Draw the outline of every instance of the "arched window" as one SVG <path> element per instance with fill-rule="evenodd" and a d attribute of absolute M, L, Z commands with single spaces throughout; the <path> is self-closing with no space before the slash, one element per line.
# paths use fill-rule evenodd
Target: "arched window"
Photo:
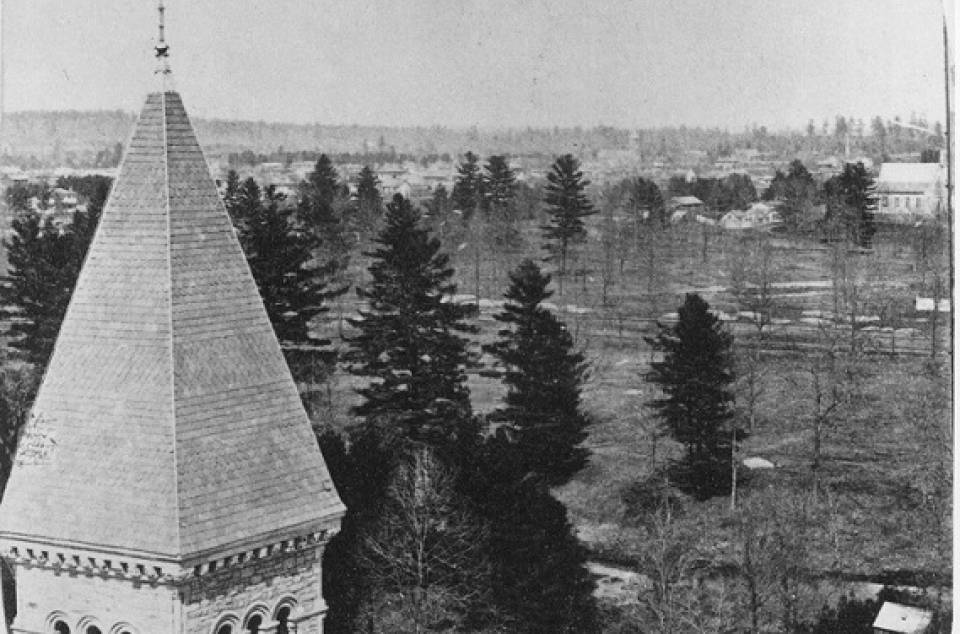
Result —
<path fill-rule="evenodd" d="M 212 631 L 212 634 L 240 634 L 243 628 L 241 627 L 242 621 L 236 615 L 228 614 L 220 617 L 216 625 Z"/>
<path fill-rule="evenodd" d="M 257 634 L 260 630 L 263 623 L 263 617 L 258 614 L 251 616 L 247 621 L 246 628 L 247 632 L 253 634 Z"/>
<path fill-rule="evenodd" d="M 54 623 L 53 627 L 53 631 L 57 634 L 70 634 L 71 631 L 69 626 L 62 620 L 59 620 Z"/>
<path fill-rule="evenodd" d="M 291 612 L 291 608 L 288 606 L 284 606 L 277 611 L 276 618 L 277 623 L 276 634 L 289 634 L 289 629 L 288 622 Z"/>
<path fill-rule="evenodd" d="M 96 626 L 93 625 L 86 627 L 85 634 L 102 634 L 101 630 Z"/>

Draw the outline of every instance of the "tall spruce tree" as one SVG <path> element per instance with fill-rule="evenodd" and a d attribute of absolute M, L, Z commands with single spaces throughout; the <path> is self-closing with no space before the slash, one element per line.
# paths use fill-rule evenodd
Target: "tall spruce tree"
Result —
<path fill-rule="evenodd" d="M 326 154 L 321 154 L 314 169 L 300 186 L 300 199 L 298 205 L 299 224 L 316 234 L 323 246 L 325 258 L 334 256 L 344 261 L 349 251 L 349 246 L 345 232 L 344 212 L 349 203 L 346 187 L 340 182 L 338 172 Z"/>
<path fill-rule="evenodd" d="M 491 155 L 484 167 L 484 172 L 481 176 L 483 203 L 485 210 L 496 218 L 508 218 L 512 216 L 512 207 L 516 194 L 516 177 L 505 156 L 501 155 Z"/>
<path fill-rule="evenodd" d="M 469 419 L 471 411 L 465 371 L 474 360 L 463 335 L 477 330 L 464 321 L 473 309 L 448 300 L 456 292 L 448 256 L 440 251 L 441 243 L 420 225 L 421 215 L 408 200 L 397 194 L 387 206 L 386 225 L 376 240 L 379 248 L 366 254 L 374 260 L 369 269 L 372 280 L 357 293 L 368 305 L 360 311 L 360 317 L 349 321 L 360 333 L 349 340 L 350 347 L 345 357 L 352 373 L 374 379 L 369 385 L 359 390 L 364 402 L 354 410 L 371 424 L 395 427 L 408 440 L 440 445 L 456 436 L 459 423 Z"/>
<path fill-rule="evenodd" d="M 506 405 L 494 413 L 491 419 L 509 428 L 524 459 L 526 469 L 543 478 L 551 486 L 564 484 L 584 466 L 588 451 L 579 445 L 585 439 L 588 420 L 580 410 L 580 393 L 587 367 L 582 354 L 574 350 L 574 341 L 563 322 L 541 304 L 553 294 L 547 290 L 550 280 L 532 260 L 525 260 L 510 276 L 511 285 L 505 295 L 504 311 L 495 318 L 506 326 L 499 331 L 499 339 L 484 348 L 506 366 L 504 381 L 509 389 L 504 399 Z"/>
<path fill-rule="evenodd" d="M 383 208 L 383 201 L 380 189 L 380 181 L 375 171 L 366 164 L 361 170 L 358 176 L 356 197 L 355 224 L 357 231 L 366 236 L 371 234 L 382 216 Z"/>
<path fill-rule="evenodd" d="M 685 458 L 674 471 L 679 486 L 702 497 L 728 492 L 731 481 L 732 456 L 731 451 L 734 438 L 739 432 L 734 428 L 732 335 L 725 331 L 719 319 L 710 312 L 708 304 L 698 294 L 687 294 L 684 304 L 678 309 L 678 320 L 674 326 L 661 325 L 657 336 L 644 338 L 655 350 L 663 353 L 663 359 L 652 363 L 647 380 L 660 386 L 663 396 L 651 402 L 669 435 L 686 447 Z"/>
<path fill-rule="evenodd" d="M 556 159 L 547 175 L 548 182 L 544 190 L 544 198 L 550 218 L 550 224 L 542 227 L 544 236 L 548 241 L 544 248 L 548 250 L 552 256 L 559 256 L 560 262 L 559 270 L 560 288 L 562 295 L 562 282 L 565 275 L 569 245 L 586 234 L 583 218 L 597 213 L 584 192 L 590 181 L 585 179 L 580 168 L 580 161 L 569 153 Z"/>
<path fill-rule="evenodd" d="M 655 181 L 638 177 L 630 182 L 628 193 L 630 205 L 639 219 L 660 224 L 666 224 L 667 220 L 664 199 L 660 189 Z"/>
<path fill-rule="evenodd" d="M 53 223 L 52 218 L 32 209 L 30 205 L 31 197 L 8 192 L 8 204 L 14 215 L 11 225 L 13 232 L 3 243 L 7 251 L 8 271 L 0 286 L 0 316 L 7 321 L 6 333 L 9 345 L 41 371 L 46 367 L 109 191 L 111 180 L 102 177 L 86 183 L 84 196 L 85 210 L 74 212 L 71 223 L 61 227 Z M 42 206 L 45 202 L 48 190 L 40 189 L 34 194 Z"/>
<path fill-rule="evenodd" d="M 529 477 L 525 456 L 518 443 L 499 431 L 495 436 L 488 438 L 476 455 L 471 473 L 465 478 L 469 493 L 490 525 L 490 552 L 494 604 L 501 618 L 508 623 L 508 631 L 529 634 L 552 632 L 575 634 L 592 634 L 600 631 L 596 602 L 593 596 L 595 585 L 586 567 L 587 551 L 576 537 L 564 506 L 554 498 L 542 480 Z"/>
<path fill-rule="evenodd" d="M 769 187 L 764 194 L 764 200 L 780 200 L 782 204 L 779 210 L 787 227 L 794 231 L 799 229 L 817 197 L 817 185 L 810 173 L 798 158 L 790 163 L 787 174 L 778 170 Z"/>
<path fill-rule="evenodd" d="M 479 157 L 469 150 L 457 168 L 458 173 L 455 180 L 451 198 L 455 207 L 463 212 L 465 216 L 470 216 L 482 203 L 482 185 L 481 170 L 479 162 Z"/>
<path fill-rule="evenodd" d="M 842 173 L 824 183 L 824 195 L 827 205 L 827 212 L 824 221 L 828 231 L 836 238 L 839 234 L 852 243 L 864 248 L 870 248 L 876 229 L 874 216 L 876 211 L 877 201 L 875 193 L 875 181 L 862 163 L 851 164 L 847 162 Z"/>
<path fill-rule="evenodd" d="M 284 195 L 277 193 L 273 184 L 262 190 L 253 178 L 247 178 L 225 197 L 225 202 L 270 320 L 278 339 L 284 348 L 288 363 L 297 380 L 317 379 L 316 368 L 328 368 L 333 359 L 333 352 L 329 348 L 330 340 L 316 336 L 310 323 L 328 310 L 327 301 L 347 291 L 346 287 L 334 286 L 333 281 L 341 266 L 335 258 L 319 264 L 313 256 L 320 243 L 316 233 L 301 230 L 293 207 L 284 204 Z"/>

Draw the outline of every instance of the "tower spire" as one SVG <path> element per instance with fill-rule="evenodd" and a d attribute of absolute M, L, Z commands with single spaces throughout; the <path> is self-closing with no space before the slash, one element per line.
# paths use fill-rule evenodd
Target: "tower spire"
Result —
<path fill-rule="evenodd" d="M 169 46 L 165 40 L 165 26 L 164 22 L 165 8 L 163 0 L 158 0 L 158 40 L 155 49 L 155 56 L 157 60 L 157 68 L 156 73 L 160 74 L 165 78 L 171 74 L 169 63 Z"/>

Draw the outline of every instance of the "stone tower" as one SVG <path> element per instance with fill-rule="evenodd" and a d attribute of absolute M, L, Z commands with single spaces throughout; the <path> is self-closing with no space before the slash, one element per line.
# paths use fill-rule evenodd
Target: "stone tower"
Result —
<path fill-rule="evenodd" d="M 0 553 L 4 561 L 5 620 L 11 632 L 100 634 L 287 632 L 322 633 L 325 605 L 321 591 L 321 554 L 328 539 L 338 530 L 344 508 L 333 485 L 245 259 L 178 94 L 165 90 L 148 96 L 102 216 L 19 447 L 0 511 Z"/>

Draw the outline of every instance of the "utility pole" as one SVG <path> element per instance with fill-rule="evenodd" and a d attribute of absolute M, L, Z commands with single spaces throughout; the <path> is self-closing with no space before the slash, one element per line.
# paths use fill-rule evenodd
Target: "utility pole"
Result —
<path fill-rule="evenodd" d="M 950 359 L 952 363 L 954 350 L 955 323 L 954 286 L 955 282 L 954 265 L 954 245 L 953 234 L 954 228 L 953 205 L 953 164 L 952 149 L 953 135 L 952 128 L 951 85 L 952 74 L 950 64 L 948 31 L 946 10 L 944 5 L 943 16 L 944 75 L 945 81 L 945 100 L 946 118 L 945 127 L 946 177 L 946 210 L 948 222 L 949 285 L 948 294 L 950 306 L 950 341 L 949 345 Z M 940 307 L 934 306 L 935 311 Z"/>

